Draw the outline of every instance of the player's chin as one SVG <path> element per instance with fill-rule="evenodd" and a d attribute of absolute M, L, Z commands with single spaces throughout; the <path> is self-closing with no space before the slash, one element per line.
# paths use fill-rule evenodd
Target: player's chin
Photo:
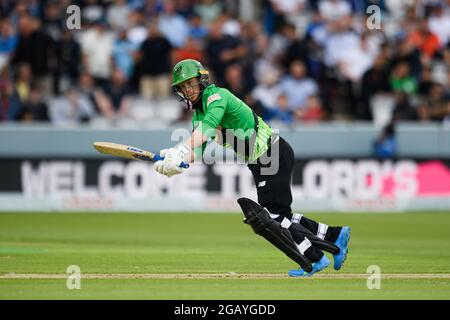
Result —
<path fill-rule="evenodd" d="M 193 96 L 188 96 L 187 99 L 192 103 L 193 103 L 198 99 L 199 95 L 191 95 Z"/>

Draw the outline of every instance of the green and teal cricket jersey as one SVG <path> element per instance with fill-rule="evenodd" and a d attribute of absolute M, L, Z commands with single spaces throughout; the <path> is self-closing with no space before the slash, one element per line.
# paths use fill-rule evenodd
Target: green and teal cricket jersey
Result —
<path fill-rule="evenodd" d="M 238 139 L 249 139 L 253 133 L 255 126 L 253 112 L 251 108 L 225 88 L 221 88 L 211 84 L 204 91 L 202 99 L 202 104 L 203 110 L 196 109 L 192 118 L 193 128 L 201 131 L 203 135 L 212 138 L 216 136 L 216 130 L 219 126 L 223 129 L 232 129 Z M 247 157 L 241 153 L 237 155 L 249 161 L 254 161 L 267 151 L 268 147 L 268 140 L 272 133 L 272 129 L 258 116 L 258 129 L 252 154 Z M 195 148 L 195 158 L 198 159 L 202 154 L 206 146 L 205 142 L 202 147 Z M 224 147 L 232 147 L 229 143 L 223 143 Z"/>

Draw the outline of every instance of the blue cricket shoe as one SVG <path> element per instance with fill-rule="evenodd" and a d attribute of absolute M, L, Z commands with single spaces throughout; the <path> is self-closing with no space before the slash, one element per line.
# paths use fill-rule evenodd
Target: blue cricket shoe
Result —
<path fill-rule="evenodd" d="M 346 259 L 348 251 L 348 245 L 350 238 L 350 236 L 351 228 L 347 226 L 343 227 L 342 228 L 337 240 L 336 239 L 335 245 L 339 247 L 340 251 L 337 255 L 333 255 L 334 261 L 334 269 L 336 270 L 340 270 L 344 263 Z"/>
<path fill-rule="evenodd" d="M 304 273 L 306 272 L 302 269 L 298 269 L 290 270 L 288 273 L 289 276 L 294 277 L 309 277 L 313 275 L 314 273 L 319 272 L 323 270 L 329 266 L 331 262 L 324 254 L 320 261 L 313 263 L 313 268 L 311 272 L 309 273 Z"/>

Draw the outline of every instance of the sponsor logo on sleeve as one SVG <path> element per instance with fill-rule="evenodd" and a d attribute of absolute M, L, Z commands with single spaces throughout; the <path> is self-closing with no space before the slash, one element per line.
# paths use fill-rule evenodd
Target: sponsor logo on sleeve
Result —
<path fill-rule="evenodd" d="M 217 100 L 220 100 L 221 98 L 220 94 L 219 93 L 215 93 L 208 97 L 207 102 L 207 106 L 211 103 Z"/>

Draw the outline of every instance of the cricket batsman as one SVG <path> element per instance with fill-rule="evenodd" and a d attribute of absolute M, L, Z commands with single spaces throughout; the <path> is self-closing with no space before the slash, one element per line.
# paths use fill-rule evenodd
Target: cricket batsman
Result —
<path fill-rule="evenodd" d="M 182 173 L 186 169 L 179 167 L 182 162 L 188 163 L 201 159 L 207 142 L 212 139 L 226 147 L 234 149 L 238 156 L 244 159 L 253 176 L 257 191 L 258 203 L 246 198 L 237 199 L 245 217 L 244 222 L 250 225 L 255 232 L 266 239 L 299 265 L 299 269 L 289 270 L 288 275 L 295 277 L 310 276 L 327 268 L 332 263 L 322 251 L 332 252 L 335 270 L 340 270 L 347 256 L 350 233 L 350 227 L 330 226 L 310 219 L 299 213 L 293 213 L 291 209 L 292 198 L 291 183 L 294 161 L 294 154 L 290 145 L 267 124 L 247 105 L 227 89 L 218 87 L 210 83 L 208 71 L 197 60 L 187 59 L 177 63 L 173 68 L 172 88 L 193 112 L 193 130 L 190 138 L 173 148 L 161 150 L 160 154 L 165 160 L 155 162 L 154 168 L 157 172 L 169 177 Z"/>

